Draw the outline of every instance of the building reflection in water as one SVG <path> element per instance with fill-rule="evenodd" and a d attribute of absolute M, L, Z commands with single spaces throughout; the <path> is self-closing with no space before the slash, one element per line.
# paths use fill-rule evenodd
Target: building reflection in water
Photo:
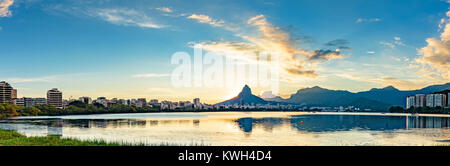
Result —
<path fill-rule="evenodd" d="M 289 125 L 298 131 L 313 132 L 347 131 L 355 129 L 372 130 L 389 130 L 419 128 L 445 128 L 450 127 L 450 117 L 441 117 L 409 116 L 380 116 L 358 115 L 294 115 L 294 116 L 283 118 L 252 118 L 248 117 L 235 120 L 235 121 L 242 131 L 247 133 L 251 133 L 254 127 L 259 126 L 263 127 L 266 130 L 270 131 L 277 127 L 285 124 Z"/>
<path fill-rule="evenodd" d="M 246 135 L 250 135 L 255 128 L 260 128 L 267 132 L 271 132 L 278 128 L 289 127 L 295 131 L 304 132 L 323 132 L 346 131 L 358 129 L 363 130 L 387 130 L 385 131 L 400 129 L 429 128 L 446 128 L 450 127 L 450 117 L 416 116 L 391 116 L 369 115 L 294 115 L 283 117 L 275 117 L 257 118 L 247 117 L 235 119 L 221 119 L 227 122 L 238 126 L 240 131 L 244 132 Z M 146 128 L 170 126 L 191 126 L 195 128 L 200 128 L 200 123 L 203 119 L 179 120 L 175 120 L 123 119 L 37 119 L 33 120 L 11 120 L 7 122 L 0 122 L 0 128 L 26 132 L 36 130 L 30 133 L 40 134 L 45 133 L 48 135 L 63 135 L 63 127 L 86 129 L 91 128 Z M 210 124 L 210 121 L 204 124 Z"/>

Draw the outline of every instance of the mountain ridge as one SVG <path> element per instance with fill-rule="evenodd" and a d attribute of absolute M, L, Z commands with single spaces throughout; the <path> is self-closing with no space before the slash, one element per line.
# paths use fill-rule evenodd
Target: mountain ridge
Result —
<path fill-rule="evenodd" d="M 291 94 L 289 98 L 283 98 L 279 96 L 276 96 L 272 98 L 263 98 L 253 95 L 250 88 L 246 84 L 238 96 L 220 103 L 216 104 L 217 105 L 251 104 L 284 103 L 312 106 L 332 107 L 339 106 L 354 106 L 363 108 L 367 108 L 375 110 L 386 110 L 391 106 L 400 106 L 404 107 L 406 103 L 406 97 L 411 95 L 420 94 L 429 94 L 450 89 L 450 83 L 445 83 L 447 84 L 431 85 L 420 89 L 412 90 L 400 90 L 392 86 L 387 86 L 383 88 L 373 88 L 367 91 L 356 92 L 352 92 L 345 90 L 331 90 L 317 86 L 299 89 L 293 94 Z"/>

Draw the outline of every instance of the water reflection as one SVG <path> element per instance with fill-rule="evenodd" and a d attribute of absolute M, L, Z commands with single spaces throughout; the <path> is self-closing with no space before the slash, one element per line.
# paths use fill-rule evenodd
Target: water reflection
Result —
<path fill-rule="evenodd" d="M 312 132 L 348 131 L 353 129 L 372 130 L 390 130 L 414 128 L 446 128 L 450 126 L 450 117 L 436 117 L 414 116 L 378 116 L 356 115 L 294 115 L 284 118 L 252 118 L 248 117 L 239 119 L 235 121 L 243 132 L 251 133 L 253 128 L 259 125 L 270 131 L 278 126 L 282 126 L 283 124 L 287 124 L 299 131 Z"/>
<path fill-rule="evenodd" d="M 233 114 L 223 113 L 205 113 L 191 114 L 185 113 L 179 118 L 172 114 L 167 118 L 158 114 L 134 114 L 130 116 L 126 115 L 117 115 L 113 118 L 105 118 L 113 115 L 85 116 L 72 116 L 43 118 L 0 120 L 0 129 L 14 130 L 30 136 L 41 135 L 57 135 L 65 137 L 74 137 L 82 139 L 103 139 L 111 141 L 142 143 L 157 143 L 161 142 L 178 143 L 183 145 L 198 142 L 207 143 L 213 145 L 428 145 L 438 143 L 446 144 L 450 135 L 450 117 L 427 116 L 369 115 L 316 114 L 272 113 L 237 113 Z"/>

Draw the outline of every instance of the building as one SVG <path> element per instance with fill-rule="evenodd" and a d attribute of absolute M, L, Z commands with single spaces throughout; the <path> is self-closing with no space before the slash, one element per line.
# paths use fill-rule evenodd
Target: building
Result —
<path fill-rule="evenodd" d="M 434 94 L 427 94 L 426 97 L 426 106 L 429 107 L 434 107 L 435 102 L 434 101 Z"/>
<path fill-rule="evenodd" d="M 412 107 L 415 107 L 416 105 L 416 99 L 415 101 L 416 97 L 417 96 L 408 96 L 407 99 L 406 105 L 406 109 L 408 109 Z"/>
<path fill-rule="evenodd" d="M 202 103 L 201 105 L 200 100 L 199 98 L 195 98 L 193 101 L 194 108 L 199 109 L 203 108 L 202 107 Z"/>
<path fill-rule="evenodd" d="M 46 98 L 34 98 L 32 99 L 33 105 L 33 106 L 42 105 L 46 105 L 47 101 L 46 102 Z"/>
<path fill-rule="evenodd" d="M 63 108 L 62 92 L 57 89 L 58 88 L 54 88 L 50 90 L 47 93 L 47 104 L 50 105 L 51 105 L 58 108 Z"/>
<path fill-rule="evenodd" d="M 140 108 L 148 106 L 147 105 L 147 103 L 145 98 L 140 98 L 137 100 L 136 107 L 140 107 Z"/>
<path fill-rule="evenodd" d="M 92 99 L 89 97 L 80 97 L 79 100 L 84 103 L 87 104 L 92 104 Z"/>
<path fill-rule="evenodd" d="M 12 89 L 11 96 L 11 98 L 12 100 L 17 98 L 17 89 Z"/>
<path fill-rule="evenodd" d="M 158 104 L 158 99 L 151 99 L 149 103 L 150 104 L 154 105 L 152 104 Z"/>
<path fill-rule="evenodd" d="M 39 105 L 45 105 L 46 103 L 46 99 L 44 98 L 37 98 L 21 97 L 23 98 L 18 98 L 14 99 L 14 101 L 13 103 L 18 106 L 29 107 L 31 107 Z"/>
<path fill-rule="evenodd" d="M 415 97 L 415 102 L 414 107 L 418 108 L 419 107 L 425 107 L 426 103 L 426 99 L 425 101 L 426 96 L 423 94 L 416 94 Z"/>
<path fill-rule="evenodd" d="M 446 95 L 442 94 L 433 94 L 434 96 L 434 107 L 444 107 L 445 105 L 446 99 Z"/>
<path fill-rule="evenodd" d="M 13 89 L 13 87 L 11 85 L 4 81 L 1 81 L 0 84 L 0 103 L 12 103 L 13 101 L 13 99 L 17 98 L 17 90 Z"/>

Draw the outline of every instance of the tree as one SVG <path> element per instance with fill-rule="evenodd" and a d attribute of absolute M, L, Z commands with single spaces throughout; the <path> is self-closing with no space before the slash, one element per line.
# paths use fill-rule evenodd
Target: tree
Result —
<path fill-rule="evenodd" d="M 73 105 L 74 106 L 81 108 L 86 108 L 87 104 L 83 102 L 79 101 L 73 101 L 69 103 L 69 106 Z"/>
<path fill-rule="evenodd" d="M 40 111 L 41 112 L 38 108 L 34 107 L 26 107 L 23 109 L 18 111 L 18 112 L 20 115 L 21 116 L 35 116 L 39 115 Z"/>
<path fill-rule="evenodd" d="M 389 108 L 389 112 L 394 113 L 401 113 L 405 112 L 405 109 L 403 107 L 397 106 L 393 106 Z"/>

